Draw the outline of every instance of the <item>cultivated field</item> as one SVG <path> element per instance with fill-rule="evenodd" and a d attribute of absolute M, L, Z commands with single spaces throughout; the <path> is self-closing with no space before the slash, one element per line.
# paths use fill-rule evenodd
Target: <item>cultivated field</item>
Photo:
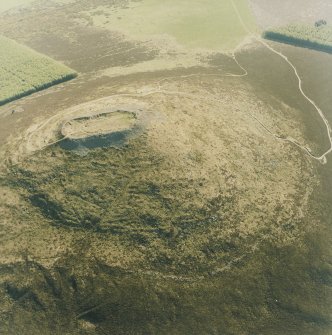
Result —
<path fill-rule="evenodd" d="M 77 74 L 68 67 L 15 42 L 15 41 L 0 36 L 0 95 L 0 105 L 43 89 L 58 83 L 74 78 Z"/>
<path fill-rule="evenodd" d="M 264 38 L 281 42 L 298 46 L 305 47 L 327 52 L 332 53 L 332 26 L 322 26 L 318 27 L 301 24 L 292 24 L 282 27 L 268 30 L 264 32 L 263 36 Z"/>

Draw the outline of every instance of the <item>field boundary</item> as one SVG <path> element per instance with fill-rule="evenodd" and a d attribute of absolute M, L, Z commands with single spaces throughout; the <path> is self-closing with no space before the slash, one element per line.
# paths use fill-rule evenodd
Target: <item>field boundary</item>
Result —
<path fill-rule="evenodd" d="M 287 36 L 287 35 L 282 33 L 271 31 L 265 31 L 263 34 L 263 38 L 274 41 L 299 47 L 315 50 L 332 54 L 332 46 L 317 42 L 306 39 L 303 38 L 303 39 L 291 36 Z"/>
<path fill-rule="evenodd" d="M 52 81 L 46 83 L 35 87 L 26 91 L 6 99 L 0 100 L 0 106 L 2 106 L 6 104 L 22 98 L 33 94 L 44 90 L 51 87 L 68 81 L 73 79 L 77 77 L 77 73 L 73 73 L 67 75 L 62 78 Z"/>

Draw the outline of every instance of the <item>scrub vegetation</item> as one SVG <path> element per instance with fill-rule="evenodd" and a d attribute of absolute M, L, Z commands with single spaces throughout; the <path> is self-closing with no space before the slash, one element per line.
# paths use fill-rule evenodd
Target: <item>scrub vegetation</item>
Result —
<path fill-rule="evenodd" d="M 0 35 L 0 106 L 6 103 L 41 90 L 51 86 L 71 79 L 75 77 L 76 73 L 68 67 L 15 42 Z"/>
<path fill-rule="evenodd" d="M 319 300 L 313 292 L 316 280 L 331 281 L 331 274 L 315 256 L 310 229 L 303 228 L 304 237 L 281 245 L 279 237 L 271 235 L 275 221 L 282 220 L 284 233 L 293 237 L 295 225 L 305 225 L 294 218 L 286 224 L 284 209 L 278 208 L 271 219 L 265 219 L 261 233 L 245 235 L 238 228 L 237 224 L 242 215 L 235 210 L 236 194 L 225 195 L 221 191 L 219 196 L 202 198 L 196 194 L 208 182 L 204 179 L 168 178 L 166 157 L 151 151 L 144 136 L 133 141 L 124 149 L 94 149 L 84 157 L 53 146 L 29 159 L 22 165 L 15 167 L 0 181 L 2 186 L 20 193 L 21 203 L 7 207 L 24 227 L 25 233 L 14 237 L 24 260 L 0 266 L 0 289 L 4 313 L 0 314 L 0 320 L 5 334 L 60 334 L 65 329 L 70 333 L 102 335 L 110 329 L 117 334 L 246 334 L 263 332 L 267 334 L 295 334 L 299 330 L 309 333 L 324 334 L 329 325 L 329 310 L 324 307 L 328 302 L 327 287 L 319 288 Z M 45 266 L 45 259 L 51 259 L 55 253 L 52 267 Z M 29 254 L 24 248 L 26 238 L 29 242 Z M 196 161 L 199 166 L 204 163 Z"/>

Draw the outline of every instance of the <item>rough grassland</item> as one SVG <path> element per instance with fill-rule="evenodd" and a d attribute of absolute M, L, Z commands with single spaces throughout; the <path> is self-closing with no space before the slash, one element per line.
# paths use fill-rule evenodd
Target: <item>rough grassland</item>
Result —
<path fill-rule="evenodd" d="M 330 53 L 332 53 L 332 26 L 311 27 L 306 25 L 297 25 L 293 24 L 284 27 L 276 28 L 269 30 L 265 31 L 263 35 L 264 38 L 272 40 L 297 46 L 309 48 Z"/>
<path fill-rule="evenodd" d="M 0 2 L 0 13 L 11 9 L 19 6 L 26 5 L 34 1 L 32 0 L 3 0 L 1 1 Z"/>
<path fill-rule="evenodd" d="M 196 0 L 187 0 L 179 1 L 169 0 L 165 1 L 153 0 L 145 0 L 137 2 L 132 2 L 125 8 L 121 8 L 115 11 L 110 7 L 100 6 L 97 11 L 88 12 L 95 25 L 112 30 L 118 30 L 141 40 L 151 40 L 151 37 L 156 38 L 162 38 L 169 37 L 181 45 L 189 48 L 196 49 L 228 50 L 236 47 L 247 35 L 230 0 L 221 1 L 217 0 L 213 0 L 204 2 Z M 234 2 L 247 26 L 254 30 L 256 29 L 255 21 L 250 11 L 247 1 L 243 0 L 235 0 Z"/>
<path fill-rule="evenodd" d="M 74 78 L 76 74 L 73 70 L 53 60 L 11 40 L 4 37 L 0 36 L 0 105 L 4 104 L 61 82 Z"/>

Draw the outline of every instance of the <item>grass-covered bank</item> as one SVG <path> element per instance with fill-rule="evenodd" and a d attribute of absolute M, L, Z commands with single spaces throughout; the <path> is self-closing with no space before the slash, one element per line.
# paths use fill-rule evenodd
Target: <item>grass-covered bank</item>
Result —
<path fill-rule="evenodd" d="M 332 53 L 332 27 L 327 25 L 317 27 L 315 26 L 310 26 L 302 24 L 294 24 L 283 27 L 275 28 L 268 30 L 263 33 L 263 37 L 267 39 L 276 41 L 301 47 L 308 48 L 316 50 L 325 52 Z"/>

